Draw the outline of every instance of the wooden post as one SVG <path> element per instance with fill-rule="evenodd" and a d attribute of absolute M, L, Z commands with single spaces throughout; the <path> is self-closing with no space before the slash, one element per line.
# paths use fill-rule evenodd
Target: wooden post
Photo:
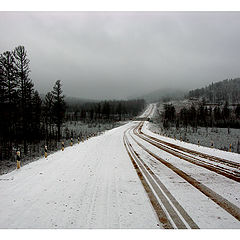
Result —
<path fill-rule="evenodd" d="M 45 145 L 44 153 L 45 157 L 46 159 L 47 157 L 47 146 Z"/>
<path fill-rule="evenodd" d="M 64 151 L 64 142 L 62 140 L 62 151 Z"/>
<path fill-rule="evenodd" d="M 21 161 L 20 157 L 21 159 L 20 155 L 20 151 L 17 151 L 16 155 L 17 153 L 17 169 L 20 169 L 20 159 Z"/>
<path fill-rule="evenodd" d="M 200 141 L 198 139 L 198 147 L 200 145 Z"/>
<path fill-rule="evenodd" d="M 73 139 L 71 137 L 70 144 L 72 147 L 73 145 Z"/>
<path fill-rule="evenodd" d="M 80 141 L 79 137 L 78 136 L 78 145 Z"/>
<path fill-rule="evenodd" d="M 229 146 L 229 152 L 231 152 L 231 143 Z"/>
<path fill-rule="evenodd" d="M 211 146 L 213 149 L 213 142 L 212 140 Z"/>

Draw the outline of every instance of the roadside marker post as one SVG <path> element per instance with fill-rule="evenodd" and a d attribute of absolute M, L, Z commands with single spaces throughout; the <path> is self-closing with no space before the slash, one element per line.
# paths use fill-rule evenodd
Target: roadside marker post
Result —
<path fill-rule="evenodd" d="M 20 155 L 20 151 L 19 150 L 16 152 L 17 156 L 17 169 L 20 169 L 20 163 L 21 159 Z"/>
<path fill-rule="evenodd" d="M 211 146 L 213 149 L 213 142 L 212 140 Z"/>
<path fill-rule="evenodd" d="M 73 138 L 71 138 L 70 143 L 71 146 L 73 146 Z"/>
<path fill-rule="evenodd" d="M 44 153 L 45 157 L 46 159 L 47 157 L 47 146 L 45 145 Z"/>
<path fill-rule="evenodd" d="M 78 145 L 80 141 L 80 140 L 79 136 L 78 139 Z"/>
<path fill-rule="evenodd" d="M 64 142 L 62 140 L 62 151 L 64 151 Z"/>
<path fill-rule="evenodd" d="M 200 144 L 199 139 L 198 141 L 198 147 Z"/>
<path fill-rule="evenodd" d="M 229 152 L 231 152 L 231 143 L 229 146 Z"/>

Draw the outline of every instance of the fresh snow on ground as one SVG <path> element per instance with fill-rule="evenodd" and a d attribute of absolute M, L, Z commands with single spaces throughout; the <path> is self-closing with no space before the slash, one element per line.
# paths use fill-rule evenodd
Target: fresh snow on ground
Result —
<path fill-rule="evenodd" d="M 186 148 L 204 153 L 222 158 L 240 163 L 240 154 L 236 153 L 230 152 L 225 151 L 214 148 L 202 146 L 201 145 L 199 146 L 196 144 L 188 143 L 177 139 L 175 140 L 172 138 L 167 137 L 157 134 L 154 133 L 150 130 L 151 128 L 152 123 L 146 122 L 145 123 L 142 130 L 143 130 L 143 132 L 147 134 L 158 138 L 164 141 L 178 145 Z"/>
<path fill-rule="evenodd" d="M 59 151 L 44 158 L 26 165 L 19 169 L 0 176 L 1 203 L 0 208 L 0 228 L 163 228 L 156 214 L 127 153 L 123 143 L 123 136 L 125 131 L 140 124 L 136 121 L 108 131 L 101 135 L 67 148 L 63 151 Z M 205 195 L 164 165 L 152 157 L 136 144 L 128 133 L 128 138 L 135 150 L 195 222 L 201 228 L 240 228 L 240 222 Z M 238 207 L 240 207 L 240 183 L 229 179 L 206 169 L 180 159 L 155 147 L 136 136 L 130 131 L 132 136 L 151 151 L 162 158 L 188 174 Z M 239 162 L 239 154 L 231 153 L 187 143 L 162 136 L 148 130 L 151 123 L 145 122 L 142 131 L 147 134 L 184 147 L 237 162 Z M 155 103 L 153 113 L 150 105 L 140 117 L 145 117 L 150 113 L 153 118 L 156 105 Z"/>
<path fill-rule="evenodd" d="M 160 134 L 164 134 L 173 138 L 174 136 L 178 139 L 183 138 L 183 140 L 187 140 L 193 144 L 197 144 L 199 140 L 200 145 L 208 147 L 213 143 L 215 148 L 222 150 L 229 151 L 229 147 L 231 143 L 231 151 L 233 152 L 240 153 L 240 129 L 231 128 L 207 127 L 200 127 L 194 128 L 189 125 L 188 127 L 179 127 L 177 130 L 176 127 L 172 125 L 168 129 L 164 129 L 159 115 L 164 112 L 164 103 L 158 103 L 156 109 L 155 114 L 156 112 L 154 123 L 149 124 L 149 129 L 154 132 L 156 132 Z M 184 99 L 186 100 L 176 100 L 167 103 L 169 104 L 173 104 L 178 114 L 183 107 L 190 108 L 192 104 L 198 105 L 199 104 L 192 100 Z"/>
<path fill-rule="evenodd" d="M 132 144 L 142 158 L 146 159 L 146 162 L 150 168 L 159 178 L 162 182 L 198 225 L 201 228 L 207 229 L 220 228 L 240 228 L 240 222 L 224 210 L 198 190 L 182 178 L 169 169 L 165 165 L 161 164 L 148 154 L 142 151 L 134 141 L 131 141 Z M 150 150 L 176 166 L 209 187 L 216 192 L 221 193 L 221 195 L 240 207 L 239 184 L 224 177 L 222 177 L 207 170 L 184 161 L 179 163 L 179 159 L 169 154 L 154 148 L 153 146 L 149 145 Z M 137 137 L 138 142 L 144 143 L 145 142 Z"/>
<path fill-rule="evenodd" d="M 0 217 L 0 228 L 159 228 L 159 224 L 157 218 L 145 191 L 135 171 L 124 147 L 122 137 L 124 131 L 132 124 L 128 124 L 109 131 L 100 136 L 92 138 L 82 143 L 66 148 L 63 152 L 59 151 L 47 157 L 26 165 L 19 170 L 0 176 L 0 190 L 1 194 Z"/>

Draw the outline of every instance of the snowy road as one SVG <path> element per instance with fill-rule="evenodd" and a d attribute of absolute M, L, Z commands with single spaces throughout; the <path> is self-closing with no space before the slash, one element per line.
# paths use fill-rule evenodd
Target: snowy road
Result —
<path fill-rule="evenodd" d="M 158 199 L 159 207 L 163 210 L 160 216 L 165 215 L 164 220 L 159 218 L 160 222 L 165 223 L 168 221 L 168 226 L 164 227 L 177 228 L 240 228 L 240 190 L 239 178 L 240 174 L 239 167 L 239 155 L 234 153 L 229 153 L 212 149 L 197 146 L 161 136 L 148 131 L 147 123 L 137 123 L 135 127 L 126 132 L 125 141 L 130 154 L 141 172 L 143 176 L 143 185 L 148 185 L 152 190 L 152 194 Z"/>
<path fill-rule="evenodd" d="M 77 144 L 62 151 L 57 152 L 47 157 L 26 165 L 19 170 L 0 176 L 0 195 L 1 199 L 0 212 L 0 228 L 240 228 L 239 214 L 240 200 L 240 183 L 220 174 L 180 158 L 151 144 L 135 133 L 141 122 L 135 121 L 109 131 L 99 136 L 91 138 L 83 143 Z M 198 150 L 202 153 L 239 164 L 239 155 L 196 146 L 171 139 L 149 132 L 146 122 L 141 129 L 144 133 L 163 141 L 167 141 L 191 150 Z M 151 117 L 154 113 L 156 106 L 152 105 L 140 117 Z"/>
<path fill-rule="evenodd" d="M 152 208 L 144 189 L 141 184 L 129 158 L 125 150 L 122 140 L 123 132 L 132 125 L 128 124 L 121 127 L 111 130 L 100 136 L 92 138 L 85 142 L 69 147 L 64 150 L 51 155 L 46 159 L 42 158 L 41 160 L 28 164 L 20 169 L 0 177 L 0 190 L 1 194 L 0 217 L 0 227 L 3 228 L 158 228 L 159 223 Z"/>

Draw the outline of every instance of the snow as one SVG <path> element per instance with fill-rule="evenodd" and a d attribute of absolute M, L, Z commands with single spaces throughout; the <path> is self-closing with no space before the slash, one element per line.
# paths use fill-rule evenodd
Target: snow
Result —
<path fill-rule="evenodd" d="M 183 139 L 188 139 L 188 141 L 194 144 L 198 144 L 198 140 L 201 146 L 211 147 L 212 141 L 215 148 L 222 150 L 229 151 L 230 143 L 232 152 L 240 153 L 239 147 L 240 140 L 239 135 L 240 137 L 240 129 L 231 128 L 205 127 L 200 127 L 194 128 L 189 125 L 188 127 L 179 127 L 177 130 L 175 126 L 170 124 L 169 129 L 164 129 L 158 115 L 153 124 L 152 122 L 149 125 L 149 129 L 153 132 L 159 133 L 160 134 L 165 133 L 165 135 L 173 137 L 175 136 L 179 140 L 181 136 Z M 176 100 L 167 103 L 169 104 L 173 104 L 178 114 L 183 107 L 190 108 L 192 104 L 197 105 L 200 103 L 191 100 L 185 99 L 187 100 Z M 156 112 L 163 113 L 164 109 L 164 103 L 158 103 Z"/>
<path fill-rule="evenodd" d="M 198 224 L 200 228 L 240 228 L 240 222 L 195 188 L 186 181 L 162 164 L 157 161 L 150 155 L 144 151 L 129 137 L 131 143 L 137 151 L 141 158 L 143 158 L 153 172 L 158 175 L 159 178 L 194 220 Z M 182 160 L 164 151 L 157 148 L 138 137 L 135 137 L 137 141 L 144 145 L 149 150 L 175 166 L 214 191 L 240 208 L 240 183 L 203 168 Z M 145 122 L 142 129 L 144 133 L 170 143 L 214 156 L 216 156 L 239 163 L 239 154 L 227 152 L 215 149 L 200 146 L 183 142 L 159 135 L 152 132 L 148 129 L 151 123 Z"/>
<path fill-rule="evenodd" d="M 0 181 L 1 202 L 0 209 L 0 228 L 159 228 L 157 218 L 145 191 L 140 181 L 124 148 L 122 137 L 124 131 L 132 124 L 128 124 L 121 127 L 111 130 L 100 136 L 92 138 L 80 144 L 76 144 L 72 147 L 67 147 L 63 152 L 59 151 L 47 157 L 26 165 L 20 169 L 1 176 Z"/>
<path fill-rule="evenodd" d="M 135 146 L 133 140 L 131 142 L 138 151 L 137 151 L 146 161 L 151 170 L 157 175 L 162 182 L 173 195 L 181 205 L 198 225 L 201 228 L 207 229 L 210 228 L 212 229 L 217 228 L 240 228 L 240 222 L 233 217 L 211 200 L 187 182 L 168 168 L 162 164 L 160 164 L 150 156 L 142 151 L 139 147 Z M 164 154 L 160 156 L 164 158 Z M 170 163 L 172 161 L 169 159 Z"/>
<path fill-rule="evenodd" d="M 138 125 L 140 121 L 134 121 L 105 132 L 99 136 L 93 137 L 86 141 L 69 147 L 50 155 L 46 158 L 41 158 L 7 174 L 0 176 L 1 203 L 0 208 L 0 228 L 106 228 L 149 228 L 154 229 L 163 227 L 159 221 L 154 209 L 125 149 L 123 142 L 123 136 L 125 131 Z M 184 179 L 162 164 L 137 145 L 132 136 L 149 150 L 172 164 L 240 208 L 240 183 L 196 165 L 180 159 L 164 151 L 157 148 L 136 136 L 130 131 L 127 136 L 134 149 L 193 220 L 201 228 L 235 228 L 240 229 L 240 222 L 226 211 Z M 149 130 L 151 123 L 145 122 L 142 129 L 144 133 L 169 142 L 191 149 L 237 162 L 239 162 L 239 154 L 231 153 L 183 142 L 155 134 Z M 141 117 L 146 117 L 150 112 L 150 117 L 154 117 L 158 105 L 154 104 L 148 107 Z"/>
<path fill-rule="evenodd" d="M 175 139 L 167 137 L 157 134 L 156 134 L 149 130 L 151 125 L 151 123 L 147 122 L 146 124 L 146 121 L 142 129 L 144 133 L 158 138 L 164 141 L 171 143 L 196 151 L 211 155 L 222 158 L 239 163 L 240 163 L 240 156 L 238 153 L 228 152 L 214 148 L 207 147 L 195 144 L 189 143 L 183 141 L 177 140 L 179 139 L 173 140 Z"/>

